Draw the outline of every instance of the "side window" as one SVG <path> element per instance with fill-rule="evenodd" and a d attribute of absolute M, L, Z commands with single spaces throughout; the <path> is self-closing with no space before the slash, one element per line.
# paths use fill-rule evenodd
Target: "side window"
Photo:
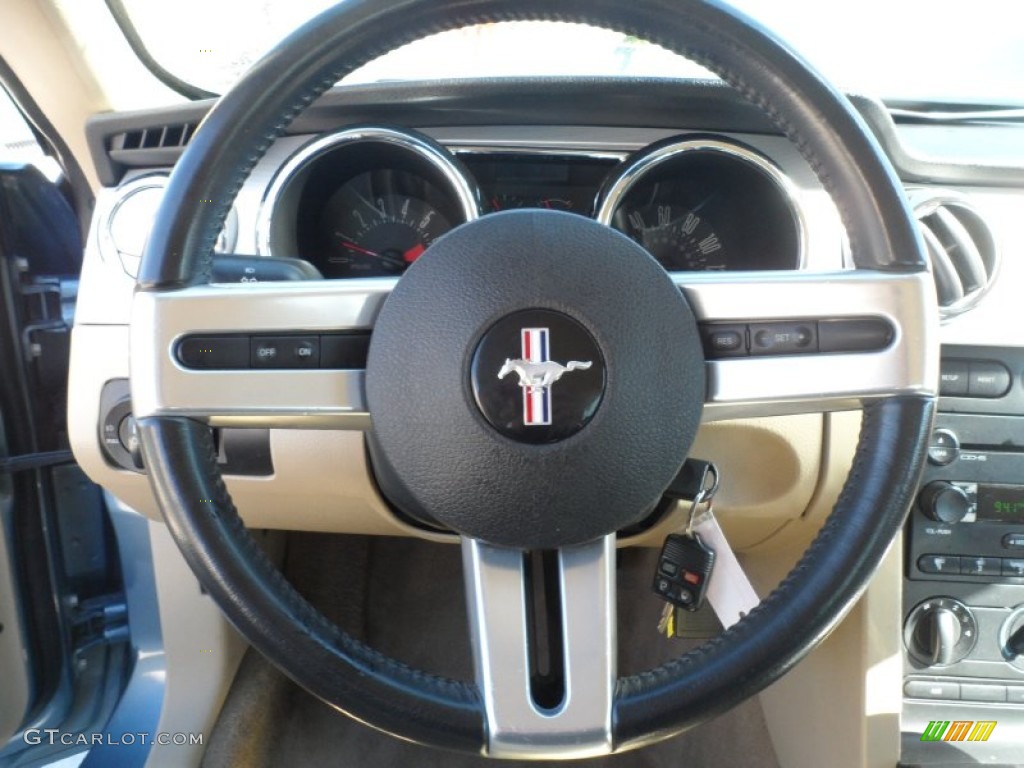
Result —
<path fill-rule="evenodd" d="M 51 181 L 55 182 L 61 177 L 61 170 L 55 160 L 44 153 L 29 125 L 6 91 L 0 86 L 0 164 L 19 164 L 30 163 L 37 166 Z"/>

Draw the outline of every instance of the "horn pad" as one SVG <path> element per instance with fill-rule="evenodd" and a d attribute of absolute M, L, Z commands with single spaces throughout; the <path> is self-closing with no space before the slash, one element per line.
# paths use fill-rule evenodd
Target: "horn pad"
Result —
<path fill-rule="evenodd" d="M 434 243 L 407 271 L 385 303 L 374 326 L 367 367 L 366 395 L 373 424 L 367 442 L 381 492 L 404 513 L 494 544 L 527 549 L 553 548 L 585 542 L 635 523 L 651 510 L 683 464 L 699 424 L 704 396 L 704 361 L 696 320 L 681 291 L 644 249 L 624 236 L 583 216 L 540 209 L 495 213 L 459 227 Z"/>

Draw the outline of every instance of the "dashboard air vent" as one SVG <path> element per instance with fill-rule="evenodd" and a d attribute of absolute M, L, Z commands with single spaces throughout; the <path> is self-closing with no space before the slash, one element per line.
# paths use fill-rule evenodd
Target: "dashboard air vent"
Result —
<path fill-rule="evenodd" d="M 950 193 L 936 194 L 929 192 L 922 194 L 911 194 L 914 211 L 919 223 L 932 269 L 942 319 L 947 320 L 972 308 L 982 297 L 993 281 L 998 265 L 996 244 L 991 229 L 985 221 L 963 196 Z"/>
<path fill-rule="evenodd" d="M 112 136 L 110 140 L 110 147 L 111 151 L 166 149 L 174 149 L 184 147 L 190 140 L 196 128 L 196 124 L 187 123 L 172 125 L 151 127 L 126 131 Z"/>

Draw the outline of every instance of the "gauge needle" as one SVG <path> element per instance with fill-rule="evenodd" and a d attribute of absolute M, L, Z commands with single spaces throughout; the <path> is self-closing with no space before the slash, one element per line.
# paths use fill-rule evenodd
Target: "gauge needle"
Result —
<path fill-rule="evenodd" d="M 403 258 L 405 262 L 410 264 L 417 260 L 422 255 L 425 250 L 425 246 L 421 243 L 420 243 L 410 248 L 403 253 Z"/>
<path fill-rule="evenodd" d="M 383 255 L 360 246 L 347 240 L 342 240 L 341 243 L 345 248 L 376 258 L 382 258 Z"/>

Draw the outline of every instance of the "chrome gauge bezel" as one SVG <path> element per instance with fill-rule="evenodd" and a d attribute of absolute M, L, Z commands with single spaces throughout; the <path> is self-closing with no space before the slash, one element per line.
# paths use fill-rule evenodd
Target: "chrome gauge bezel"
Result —
<path fill-rule="evenodd" d="M 685 156 L 697 153 L 716 153 L 749 165 L 765 176 L 778 191 L 790 212 L 796 229 L 797 251 L 796 262 L 792 269 L 805 269 L 807 262 L 808 225 L 800 191 L 791 178 L 768 158 L 743 144 L 725 139 L 701 136 L 667 140 L 660 145 L 654 145 L 641 150 L 610 174 L 595 203 L 596 221 L 611 228 L 614 215 L 632 190 L 652 173 Z"/>
<path fill-rule="evenodd" d="M 455 201 L 464 218 L 455 225 L 475 220 L 480 216 L 479 197 L 475 184 L 447 151 L 426 137 L 413 132 L 386 126 L 356 126 L 318 137 L 295 151 L 274 175 L 260 203 L 256 228 L 256 250 L 260 256 L 295 256 L 291 253 L 282 254 L 274 252 L 273 238 L 276 214 L 284 194 L 299 177 L 321 158 L 340 149 L 366 143 L 374 143 L 392 148 L 399 152 L 409 153 L 437 172 Z"/>
<path fill-rule="evenodd" d="M 136 195 L 147 190 L 154 189 L 165 190 L 169 182 L 169 174 L 161 172 L 136 176 L 118 186 L 113 192 L 109 203 L 100 213 L 99 218 L 102 224 L 97 228 L 99 252 L 104 261 L 111 263 L 119 262 L 126 274 L 133 278 L 137 277 L 142 255 L 123 251 L 118 245 L 113 229 L 117 217 L 124 205 Z M 238 213 L 233 205 L 226 217 L 220 234 L 214 246 L 214 253 L 228 253 L 234 250 L 238 234 Z M 159 202 L 152 212 L 154 221 L 159 209 Z"/>

